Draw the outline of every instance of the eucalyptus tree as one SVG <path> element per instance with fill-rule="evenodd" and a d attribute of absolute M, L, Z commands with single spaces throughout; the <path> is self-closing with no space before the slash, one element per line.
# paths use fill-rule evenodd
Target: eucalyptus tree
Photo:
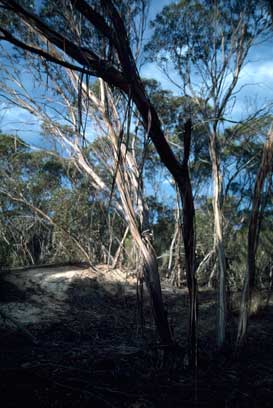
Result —
<path fill-rule="evenodd" d="M 92 91 L 88 84 L 88 79 L 84 80 L 63 62 L 65 78 L 60 80 L 57 72 L 46 66 L 46 75 L 56 85 L 55 92 L 61 98 L 69 117 L 69 126 L 65 126 L 52 120 L 47 108 L 41 109 L 38 98 L 34 98 L 25 91 L 25 88 L 21 81 L 19 91 L 10 89 L 10 82 L 6 81 L 5 90 L 13 102 L 35 114 L 43 123 L 43 127 L 45 131 L 54 135 L 63 141 L 75 158 L 76 165 L 89 175 L 94 187 L 99 191 L 107 191 L 112 197 L 113 189 L 109 188 L 102 178 L 89 163 L 80 147 L 80 140 L 84 138 L 82 124 L 82 112 L 86 110 L 86 116 L 90 116 L 88 109 L 92 110 L 93 115 L 100 132 L 108 133 L 111 143 L 112 154 L 104 162 L 114 177 L 118 187 L 121 204 L 132 234 L 144 258 L 144 278 L 151 296 L 154 314 L 161 339 L 165 343 L 170 343 L 171 339 L 163 304 L 156 258 L 147 230 L 147 220 L 141 185 L 140 175 L 134 154 L 128 151 L 127 140 L 122 140 L 122 134 L 127 132 L 123 126 L 128 117 L 120 120 L 118 109 L 115 105 L 111 89 L 100 79 L 99 95 Z M 75 11 L 72 7 L 69 13 L 66 5 L 62 4 L 63 15 L 60 17 L 51 3 L 47 2 L 42 10 L 42 15 L 57 21 L 62 25 L 66 23 L 63 19 L 69 18 L 71 24 Z M 90 35 L 90 31 L 80 35 L 82 41 L 87 41 Z M 71 100 L 71 90 L 75 91 L 78 107 L 73 104 L 74 93 Z M 58 55 L 60 61 L 65 59 L 60 51 L 55 50 L 55 56 Z M 37 35 L 38 41 L 43 41 L 42 37 Z M 104 45 L 100 47 L 105 51 L 108 47 Z M 78 26 L 75 35 L 79 35 Z M 54 107 L 55 115 L 58 110 Z M 94 109 L 98 112 L 94 116 Z M 98 46 L 95 40 L 94 47 Z M 128 101 L 128 106 L 132 103 Z M 114 162 L 110 157 L 114 157 Z"/>
<path fill-rule="evenodd" d="M 162 161 L 173 176 L 178 186 L 183 203 L 183 214 L 184 220 L 183 233 L 186 261 L 186 266 L 190 296 L 190 337 L 194 349 L 196 334 L 195 326 L 196 318 L 196 296 L 194 234 L 194 210 L 192 192 L 188 169 L 188 163 L 191 140 L 191 123 L 188 119 L 184 128 L 184 160 L 177 159 L 162 130 L 160 119 L 146 92 L 144 84 L 140 78 L 133 52 L 137 50 L 136 42 L 130 45 L 132 30 L 128 30 L 126 14 L 126 8 L 136 4 L 144 11 L 145 2 L 113 2 L 109 0 L 87 1 L 83 0 L 71 1 L 47 2 L 54 14 L 39 15 L 39 4 L 23 4 L 16 1 L 1 0 L 2 12 L 1 23 L 1 40 L 5 40 L 26 52 L 38 55 L 45 60 L 75 71 L 83 75 L 90 75 L 101 78 L 110 86 L 118 89 L 131 100 L 137 109 L 147 133 L 153 142 Z M 170 343 L 171 339 L 162 304 L 158 273 L 150 277 L 149 272 L 152 260 L 146 256 L 145 263 L 145 270 L 148 281 L 148 286 L 152 287 L 155 301 L 154 305 L 159 312 L 158 328 L 165 343 Z M 56 14 L 63 24 L 55 24 Z M 24 35 L 20 35 L 18 30 L 23 27 Z M 134 14 L 129 13 L 129 18 L 135 18 Z M 82 32 L 89 35 L 82 36 Z"/>
<path fill-rule="evenodd" d="M 252 205 L 253 193 L 256 178 L 262 159 L 262 153 L 264 144 L 268 136 L 272 122 L 272 116 L 267 110 L 263 110 L 260 116 L 252 116 L 247 120 L 226 129 L 223 136 L 229 142 L 223 151 L 222 158 L 224 170 L 224 181 L 223 185 L 224 209 L 225 222 L 224 224 L 225 234 L 229 237 L 227 241 L 227 256 L 231 262 L 230 265 L 236 275 L 236 280 L 240 287 L 243 277 L 242 268 L 245 269 L 246 259 L 242 256 L 239 268 L 232 264 L 232 260 L 239 256 L 240 252 L 234 253 L 234 245 L 239 245 L 235 238 L 238 231 L 244 230 L 250 218 L 249 214 Z M 266 201 L 266 194 L 262 191 L 262 202 Z M 267 211 L 264 202 L 261 207 L 261 217 L 263 210 Z M 243 255 L 245 245 L 242 243 L 241 247 Z"/>
<path fill-rule="evenodd" d="M 1 262 L 12 266 L 24 264 L 36 264 L 50 262 L 64 262 L 68 260 L 90 260 L 90 252 L 82 236 L 86 235 L 86 219 L 91 211 L 89 201 L 90 195 L 94 197 L 94 193 L 87 184 L 82 189 L 83 179 L 73 189 L 71 183 L 73 178 L 67 174 L 72 172 L 67 159 L 61 159 L 55 155 L 41 150 L 33 150 L 17 136 L 12 136 L 0 134 L 0 173 L 1 185 L 0 190 L 1 204 L 0 213 L 1 225 L 0 229 L 1 241 L 5 254 Z M 99 216 L 96 227 L 100 229 L 99 222 L 103 217 Z M 79 223 L 75 226 L 75 218 Z M 106 228 L 102 225 L 101 230 Z"/>
<path fill-rule="evenodd" d="M 218 345 L 222 346 L 225 340 L 226 306 L 225 291 L 226 269 L 223 236 L 223 222 L 221 193 L 222 181 L 221 158 L 222 145 L 220 137 L 226 117 L 232 110 L 234 103 L 234 99 L 239 90 L 237 86 L 242 68 L 246 60 L 250 48 L 258 37 L 268 27 L 269 21 L 268 16 L 261 7 L 257 7 L 257 1 L 225 1 L 197 0 L 185 1 L 181 0 L 165 7 L 152 23 L 154 33 L 146 48 L 147 53 L 151 60 L 156 60 L 169 79 L 185 94 L 191 96 L 199 106 L 208 133 L 214 192 L 213 193 L 214 223 L 214 246 L 218 256 L 219 270 Z M 176 76 L 172 75 L 174 69 Z"/>
<path fill-rule="evenodd" d="M 116 212 L 124 214 L 134 240 L 149 269 L 149 275 L 155 275 L 151 283 L 146 272 L 144 277 L 147 286 L 150 292 L 156 320 L 160 327 L 158 313 L 165 318 L 161 296 L 157 262 L 155 254 L 149 234 L 147 206 L 144 199 L 142 176 L 144 161 L 138 157 L 135 148 L 137 135 L 132 135 L 129 128 L 132 118 L 131 108 L 121 95 L 114 95 L 110 89 L 101 79 L 89 87 L 86 82 L 81 82 L 79 91 L 80 79 L 76 73 L 65 68 L 61 77 L 54 69 L 47 68 L 46 96 L 33 99 L 32 92 L 25 87 L 19 71 L 15 69 L 11 75 L 9 67 L 2 65 L 2 71 L 6 81 L 2 81 L 2 88 L 5 92 L 5 97 L 9 102 L 27 110 L 38 118 L 42 124 L 43 132 L 59 141 L 66 148 L 66 152 L 78 168 L 89 177 L 92 187 L 101 195 L 111 196 Z M 96 139 L 97 143 L 89 141 L 95 136 L 89 136 L 90 130 L 81 128 L 81 121 L 92 121 L 93 127 L 97 133 Z M 39 76 L 40 70 L 35 69 L 35 65 L 31 60 L 30 65 L 35 75 Z M 117 185 L 120 200 L 118 202 L 113 185 Z M 143 127 L 137 118 L 138 128 Z M 114 184 L 110 186 L 111 178 L 114 178 Z M 12 60 L 8 53 L 5 58 Z M 126 227 L 124 236 L 129 232 Z M 52 94 L 55 98 L 52 106 Z M 144 279 L 140 272 L 140 281 Z M 61 110 L 55 106 L 61 105 Z M 10 85 L 15 83 L 17 87 Z M 82 143 L 87 146 L 84 149 Z M 115 264 L 118 252 L 115 257 Z M 40 80 L 40 89 L 42 84 Z"/>
<path fill-rule="evenodd" d="M 273 153 L 273 131 L 272 126 L 269 131 L 267 139 L 264 145 L 260 165 L 256 177 L 252 201 L 252 205 L 248 231 L 248 241 L 247 264 L 247 272 L 245 277 L 241 303 L 240 314 L 237 337 L 237 345 L 241 345 L 244 339 L 246 334 L 251 297 L 255 282 L 256 266 L 256 254 L 258 246 L 261 221 L 261 215 L 262 211 L 261 208 L 262 194 L 267 177 L 272 173 Z"/>
<path fill-rule="evenodd" d="M 25 215 L 24 220 L 20 215 L 20 211 L 16 205 L 11 205 L 10 201 L 6 196 L 0 195 L 1 204 L 0 207 L 0 232 L 1 250 L 0 261 L 1 265 L 11 265 L 14 259 L 27 259 L 29 264 L 33 262 L 33 258 L 27 245 L 26 235 L 29 239 L 32 232 L 26 233 L 34 223 L 32 218 L 29 213 Z M 21 174 L 27 160 L 27 146 L 19 139 L 14 139 L 6 135 L 0 134 L 0 155 L 1 165 L 0 172 L 1 186 L 2 188 L 9 183 L 9 179 L 11 175 L 16 178 Z M 20 187 L 22 180 L 17 180 L 17 187 Z M 22 159 L 19 159 L 20 155 Z"/>
<path fill-rule="evenodd" d="M 182 158 L 184 153 L 182 124 L 184 118 L 190 116 L 194 124 L 191 133 L 191 153 L 189 159 L 189 168 L 194 198 L 198 197 L 199 192 L 205 189 L 210 176 L 209 155 L 207 140 L 206 128 L 200 121 L 200 115 L 198 111 L 198 106 L 192 98 L 185 96 L 177 96 L 172 91 L 163 89 L 157 81 L 145 79 L 146 88 L 151 100 L 157 111 L 161 121 L 165 136 L 177 156 Z M 168 189 L 172 189 L 172 194 L 175 198 L 176 203 L 172 204 L 175 208 L 175 225 L 171 227 L 173 230 L 169 251 L 169 261 L 166 267 L 168 276 L 171 275 L 171 281 L 175 282 L 179 286 L 182 281 L 182 270 L 185 273 L 183 251 L 181 245 L 183 240 L 181 231 L 182 215 L 181 205 L 179 192 L 175 183 L 168 176 L 166 170 L 160 161 L 156 160 L 156 151 L 150 144 L 146 156 L 146 173 L 155 184 L 160 170 L 164 175 L 166 185 L 168 182 Z M 155 165 L 159 168 L 155 171 Z M 191 106 L 190 113 L 188 107 Z"/>

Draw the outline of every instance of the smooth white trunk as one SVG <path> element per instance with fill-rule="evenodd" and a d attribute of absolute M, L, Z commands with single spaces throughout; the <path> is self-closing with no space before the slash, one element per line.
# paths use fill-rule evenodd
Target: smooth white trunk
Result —
<path fill-rule="evenodd" d="M 222 347 L 225 341 L 226 323 L 226 268 L 222 226 L 223 218 L 220 200 L 221 194 L 221 176 L 219 166 L 219 160 L 217 151 L 216 138 L 217 136 L 215 131 L 210 136 L 210 154 L 212 165 L 213 194 L 214 229 L 214 247 L 216 251 L 218 266 L 219 277 L 218 292 L 218 311 L 217 334 L 217 342 L 219 347 Z"/>

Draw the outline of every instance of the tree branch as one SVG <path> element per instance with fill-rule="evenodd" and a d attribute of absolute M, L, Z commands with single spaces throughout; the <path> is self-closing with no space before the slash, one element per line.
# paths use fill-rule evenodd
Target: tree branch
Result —
<path fill-rule="evenodd" d="M 45 23 L 36 15 L 27 10 L 12 0 L 1 0 L 1 3 L 5 5 L 8 10 L 12 11 L 22 19 L 25 23 L 30 25 L 40 33 L 51 43 L 64 52 L 70 57 L 85 67 L 88 66 L 92 75 L 103 78 L 104 80 L 126 92 L 128 92 L 128 84 L 122 73 L 106 60 L 101 59 L 101 58 L 89 49 L 85 47 L 81 47 L 74 43 L 64 36 L 54 30 Z M 17 46 L 24 49 L 29 46 L 13 37 L 17 42 Z M 63 65 L 57 59 L 53 62 Z M 28 50 L 32 52 L 36 51 L 30 48 Z M 45 57 L 46 54 L 42 55 Z M 1 30 L 3 32 L 2 27 Z"/>

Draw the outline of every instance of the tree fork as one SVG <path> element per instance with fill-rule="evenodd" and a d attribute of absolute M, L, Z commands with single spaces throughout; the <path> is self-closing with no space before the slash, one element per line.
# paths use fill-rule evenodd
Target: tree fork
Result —
<path fill-rule="evenodd" d="M 0 0 L 6 10 L 11 11 L 34 30 L 41 34 L 51 43 L 79 64 L 84 67 L 85 72 L 101 78 L 110 85 L 118 88 L 132 99 L 141 115 L 148 135 L 152 140 L 161 160 L 173 176 L 178 186 L 183 204 L 183 233 L 190 300 L 190 342 L 196 342 L 194 336 L 196 335 L 197 295 L 195 274 L 194 227 L 194 209 L 192 192 L 187 163 L 189 158 L 190 138 L 190 120 L 185 126 L 185 135 L 184 139 L 185 151 L 183 165 L 179 162 L 165 137 L 159 118 L 145 91 L 145 87 L 139 75 L 129 42 L 126 29 L 123 21 L 111 0 L 101 0 L 107 16 L 113 25 L 113 32 L 103 16 L 97 14 L 94 9 L 83 0 L 75 1 L 75 7 L 98 31 L 104 37 L 108 39 L 117 52 L 122 70 L 117 69 L 110 61 L 105 61 L 98 55 L 88 48 L 79 46 L 52 28 L 37 15 L 29 11 L 13 0 Z M 62 66 L 77 70 L 82 72 L 82 68 L 72 64 L 68 67 L 66 61 L 60 60 L 51 54 L 21 41 L 0 27 L 1 39 L 8 41 L 19 47 Z M 146 275 L 151 272 L 153 276 L 147 277 L 147 284 L 153 283 L 156 290 L 160 290 L 153 300 L 154 307 L 161 309 L 156 317 L 157 324 L 166 324 L 166 318 L 162 302 L 158 303 L 159 299 L 157 295 L 161 292 L 158 270 L 150 270 L 151 259 L 142 242 L 144 253 L 149 256 L 144 256 L 146 264 L 145 269 Z M 162 335 L 165 339 L 166 330 L 162 330 Z M 151 295 L 155 290 L 150 290 Z"/>

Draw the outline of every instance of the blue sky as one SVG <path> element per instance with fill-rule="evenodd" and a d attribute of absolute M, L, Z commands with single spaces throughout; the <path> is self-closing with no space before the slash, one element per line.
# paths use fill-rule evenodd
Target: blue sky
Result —
<path fill-rule="evenodd" d="M 11 108 L 5 109 L 5 104 L 0 98 L 0 129 L 4 132 L 20 135 L 25 140 L 31 144 L 35 146 L 42 147 L 51 148 L 52 144 L 47 140 L 40 136 L 40 128 L 39 123 L 31 114 L 26 111 L 15 106 Z M 152 0 L 151 5 L 149 11 L 149 19 L 151 20 L 159 13 L 163 6 L 170 2 L 167 0 Z M 148 26 L 147 29 L 146 38 L 150 38 L 149 37 L 150 30 Z M 153 77 L 148 73 L 147 75 L 145 71 L 145 76 L 149 77 Z M 161 76 L 158 76 L 157 80 L 161 80 Z M 162 82 L 164 79 L 162 77 Z"/>
<path fill-rule="evenodd" d="M 241 72 L 237 88 L 238 89 L 242 87 L 242 89 L 236 98 L 236 103 L 232 111 L 232 119 L 238 121 L 243 119 L 247 113 L 247 107 L 254 109 L 273 102 L 273 34 L 272 38 L 261 44 L 254 46 L 250 51 L 246 63 Z M 174 85 L 168 79 L 161 70 L 159 66 L 153 63 L 147 63 L 142 69 L 141 73 L 143 77 L 152 78 L 160 82 L 163 88 L 172 90 L 175 94 L 180 95 L 181 91 Z M 158 1 L 152 1 L 149 16 L 151 20 L 161 11 L 163 7 L 172 2 L 168 0 L 162 0 Z M 175 71 L 172 69 L 169 73 L 173 80 L 179 83 L 179 77 Z M 147 31 L 149 36 L 150 30 Z"/>
<path fill-rule="evenodd" d="M 232 113 L 232 119 L 239 120 L 246 114 L 247 106 L 255 107 L 259 107 L 273 99 L 273 39 L 266 43 L 252 49 L 249 55 L 248 62 L 241 72 L 241 77 L 238 86 L 249 84 L 247 87 L 243 88 L 238 97 Z M 7 110 L 3 110 L 3 104 L 0 99 L 0 107 L 1 111 L 0 120 L 0 127 L 2 131 L 17 133 L 32 144 L 40 146 L 45 143 L 39 134 L 39 124 L 35 118 L 27 112 L 16 107 L 11 108 Z M 143 77 L 156 79 L 160 82 L 163 88 L 170 89 L 176 94 L 180 94 L 180 90 L 170 83 L 157 65 L 150 63 L 143 67 L 141 73 Z M 149 18 L 152 19 L 161 11 L 162 7 L 170 3 L 170 0 L 153 0 L 150 7 Z M 176 80 L 177 74 L 171 70 L 170 75 Z M 148 29 L 146 35 L 147 40 L 150 35 L 150 29 Z M 50 144 L 45 144 L 49 148 Z"/>

